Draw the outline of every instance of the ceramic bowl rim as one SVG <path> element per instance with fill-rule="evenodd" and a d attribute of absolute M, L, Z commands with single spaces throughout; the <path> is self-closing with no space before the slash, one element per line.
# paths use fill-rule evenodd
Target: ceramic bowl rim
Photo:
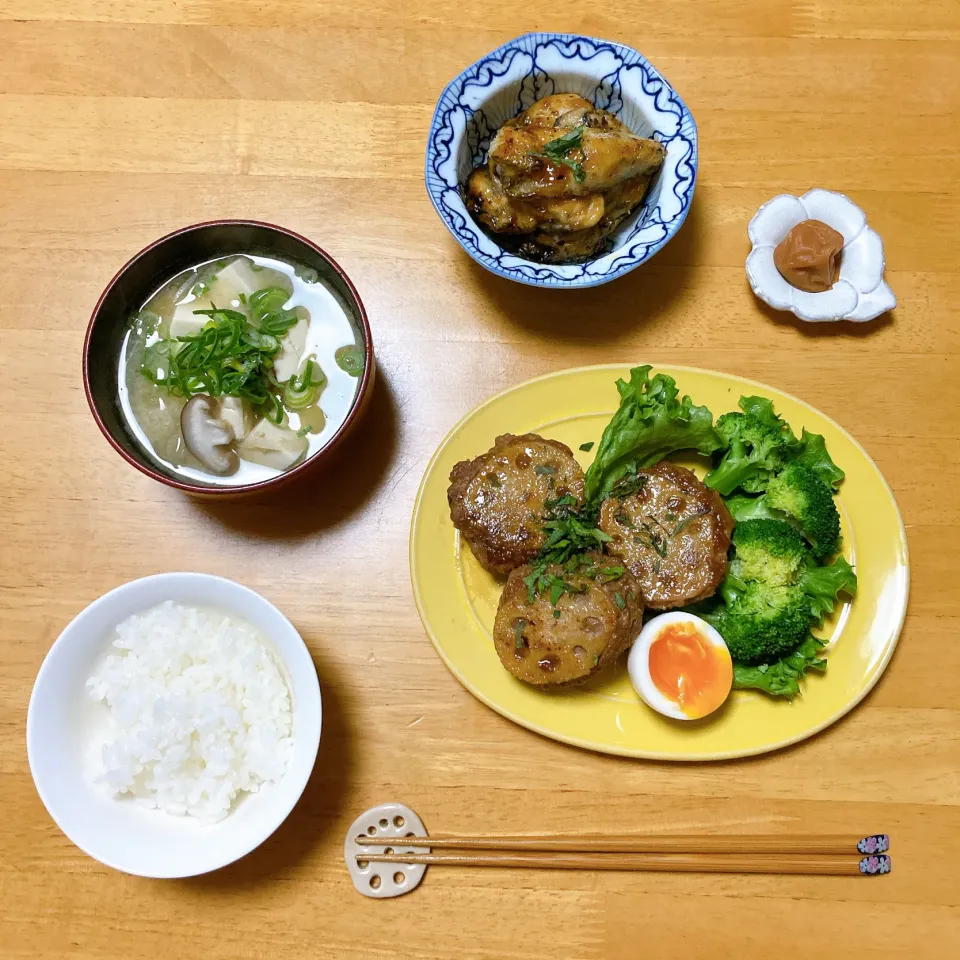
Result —
<path fill-rule="evenodd" d="M 222 868 L 246 856 L 261 845 L 279 829 L 300 801 L 315 768 L 323 725 L 323 697 L 312 655 L 300 632 L 281 609 L 257 591 L 244 584 L 226 577 L 195 571 L 171 571 L 141 577 L 118 585 L 88 603 L 65 624 L 45 655 L 33 684 L 28 705 L 25 729 L 28 765 L 36 791 L 48 814 L 68 839 L 88 856 L 109 867 L 125 873 L 157 879 L 174 879 L 211 872 Z M 85 623 L 101 609 L 164 581 L 217 582 L 228 590 L 246 594 L 300 644 L 293 644 L 298 658 L 301 652 L 311 666 L 306 672 L 309 700 L 314 701 L 317 718 L 315 730 L 299 731 L 295 736 L 294 754 L 285 777 L 299 777 L 288 800 L 266 817 L 262 829 L 249 832 L 250 839 L 229 849 L 228 855 L 213 856 L 204 868 L 187 872 L 140 870 L 101 858 L 68 834 L 64 828 L 50 803 L 35 769 L 37 693 L 45 676 L 55 669 L 56 654 L 76 639 L 81 639 Z M 284 653 L 270 635 L 271 649 L 286 673 L 290 674 L 294 658 Z M 298 712 L 294 704 L 294 718 Z"/>
<path fill-rule="evenodd" d="M 88 322 L 83 344 L 82 374 L 85 395 L 92 415 L 101 432 L 113 448 L 125 461 L 150 478 L 190 495 L 228 498 L 270 490 L 289 483 L 314 467 L 340 444 L 360 414 L 372 383 L 374 359 L 372 333 L 365 307 L 354 284 L 338 262 L 321 247 L 306 237 L 282 226 L 268 222 L 242 218 L 224 218 L 195 223 L 176 229 L 153 241 L 128 259 L 116 272 L 99 297 Z M 327 264 L 343 283 L 349 293 L 364 341 L 365 366 L 351 406 L 344 420 L 327 443 L 316 452 L 294 467 L 274 477 L 252 483 L 233 486 L 195 483 L 178 479 L 151 465 L 147 453 L 141 461 L 121 445 L 103 420 L 91 385 L 90 368 L 90 353 L 92 338 L 105 300 L 126 272 L 137 262 L 164 244 L 191 233 L 216 227 L 249 227 L 277 232 L 303 244 Z"/>
<path fill-rule="evenodd" d="M 585 289 L 601 285 L 620 278 L 648 261 L 674 237 L 685 221 L 692 205 L 698 176 L 699 156 L 699 133 L 695 118 L 684 100 L 663 74 L 637 49 L 619 41 L 603 39 L 583 34 L 542 31 L 529 31 L 512 38 L 478 58 L 453 77 L 444 87 L 437 100 L 428 129 L 424 168 L 425 187 L 432 206 L 448 231 L 468 256 L 481 267 L 500 277 L 526 285 L 548 289 Z M 626 263 L 603 275 L 590 279 L 553 277 L 549 280 L 510 273 L 498 265 L 485 262 L 458 235 L 431 189 L 431 160 L 435 154 L 434 143 L 442 104 L 448 92 L 466 73 L 485 61 L 502 54 L 527 37 L 545 41 L 556 40 L 571 43 L 582 40 L 592 44 L 604 44 L 634 56 L 668 88 L 681 110 L 681 120 L 687 119 L 692 129 L 692 154 L 688 162 L 691 170 L 689 190 L 689 202 L 671 222 L 664 237 L 649 246 L 645 255 L 635 262 Z M 462 141 L 462 136 L 450 144 L 451 152 Z M 541 266 L 533 261 L 528 262 L 535 266 Z"/>

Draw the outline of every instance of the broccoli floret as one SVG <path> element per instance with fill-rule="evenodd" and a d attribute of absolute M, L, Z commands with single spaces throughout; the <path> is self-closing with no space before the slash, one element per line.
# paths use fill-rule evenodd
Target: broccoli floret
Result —
<path fill-rule="evenodd" d="M 760 583 L 746 583 L 742 590 L 724 592 L 728 604 L 706 618 L 720 633 L 726 643 L 734 661 L 746 664 L 757 664 L 776 660 L 795 649 L 809 632 L 810 602 L 806 594 L 797 586 L 772 586 Z"/>
<path fill-rule="evenodd" d="M 703 614 L 704 618 L 710 613 L 717 609 L 717 598 L 728 606 L 732 605 L 747 588 L 747 582 L 735 576 L 729 569 L 727 574 L 714 597 L 700 603 L 707 612 Z"/>
<path fill-rule="evenodd" d="M 765 498 L 766 505 L 782 512 L 796 521 L 806 539 L 811 545 L 814 557 L 819 560 L 837 553 L 840 541 L 840 518 L 829 486 L 808 467 L 800 463 L 791 463 L 770 482 Z"/>
<path fill-rule="evenodd" d="M 784 519 L 784 515 L 771 510 L 767 505 L 765 496 L 755 497 L 738 495 L 725 498 L 725 503 L 736 524 L 749 520 L 760 519 Z"/>
<path fill-rule="evenodd" d="M 739 403 L 742 413 L 726 413 L 718 419 L 715 428 L 726 448 L 721 459 L 705 479 L 706 484 L 725 496 L 740 488 L 749 493 L 758 493 L 764 491 L 770 479 L 799 450 L 799 444 L 788 424 L 776 414 L 772 402 L 763 397 L 741 397 Z"/>
<path fill-rule="evenodd" d="M 733 534 L 735 553 L 730 569 L 734 576 L 745 581 L 759 581 L 774 586 L 795 585 L 808 560 L 809 552 L 803 537 L 785 521 L 774 519 L 755 519 L 738 523 Z"/>
<path fill-rule="evenodd" d="M 855 572 L 845 558 L 839 556 L 832 564 L 820 567 L 810 564 L 803 571 L 799 580 L 799 586 L 809 599 L 811 616 L 821 623 L 826 614 L 832 614 L 840 591 L 854 597 L 857 589 L 857 578 Z"/>
<path fill-rule="evenodd" d="M 720 461 L 706 476 L 704 482 L 722 495 L 728 495 L 738 488 L 753 492 L 761 492 L 775 472 L 781 468 L 785 461 L 785 436 L 781 429 L 751 414 L 731 412 L 719 416 L 715 428 L 727 449 Z"/>
<path fill-rule="evenodd" d="M 756 396 L 746 397 L 742 395 L 738 403 L 743 412 L 756 418 L 780 431 L 783 436 L 785 443 L 792 446 L 796 443 L 796 438 L 788 424 L 781 417 L 776 414 L 773 403 L 768 398 Z"/>

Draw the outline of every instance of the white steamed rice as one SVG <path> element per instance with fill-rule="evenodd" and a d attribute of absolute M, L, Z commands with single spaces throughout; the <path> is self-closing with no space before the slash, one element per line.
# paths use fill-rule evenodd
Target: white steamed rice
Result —
<path fill-rule="evenodd" d="M 92 779 L 115 795 L 130 794 L 140 803 L 177 815 L 189 814 L 208 822 L 225 818 L 240 791 L 256 792 L 262 783 L 280 781 L 287 769 L 293 748 L 290 692 L 280 670 L 257 630 L 246 621 L 209 608 L 187 606 L 168 601 L 120 622 L 111 652 L 86 683 L 91 697 L 110 708 L 106 738 L 96 746 Z"/>

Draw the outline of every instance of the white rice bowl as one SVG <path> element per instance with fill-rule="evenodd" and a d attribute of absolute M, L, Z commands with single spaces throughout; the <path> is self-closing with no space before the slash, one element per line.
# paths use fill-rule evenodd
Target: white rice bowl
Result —
<path fill-rule="evenodd" d="M 42 802 L 63 833 L 84 852 L 118 871 L 156 878 L 193 876 L 223 867 L 258 847 L 279 827 L 301 797 L 316 761 L 322 718 L 320 690 L 312 657 L 292 623 L 262 596 L 235 582 L 206 574 L 170 572 L 127 583 L 96 600 L 69 623 L 46 655 L 34 685 L 27 716 L 27 750 L 31 772 Z M 213 610 L 227 614 L 228 624 L 204 622 Z M 197 620 L 179 608 L 202 608 Z M 151 639 L 144 647 L 148 625 Z"/>
<path fill-rule="evenodd" d="M 198 608 L 169 601 L 129 617 L 117 626 L 111 652 L 86 683 L 91 697 L 106 704 L 110 714 L 105 737 L 98 738 L 91 759 L 91 778 L 114 795 L 131 795 L 140 803 L 176 815 L 189 814 L 209 823 L 225 818 L 238 794 L 256 792 L 263 783 L 278 782 L 286 771 L 293 748 L 290 695 L 284 678 L 258 631 L 248 622 L 212 608 Z"/>

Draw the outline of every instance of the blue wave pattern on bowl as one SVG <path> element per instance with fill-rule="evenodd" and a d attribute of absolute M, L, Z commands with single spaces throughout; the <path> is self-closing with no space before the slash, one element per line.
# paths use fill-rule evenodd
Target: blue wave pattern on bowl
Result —
<path fill-rule="evenodd" d="M 650 63 L 635 50 L 615 43 L 567 34 L 530 33 L 510 41 L 466 69 L 446 87 L 438 103 L 429 132 L 426 161 L 426 185 L 432 203 L 459 243 L 477 262 L 498 275 L 532 285 L 552 287 L 588 287 L 614 280 L 653 256 L 679 228 L 687 214 L 693 196 L 697 166 L 697 136 L 695 123 L 685 104 Z M 485 160 L 492 136 L 501 125 L 547 95 L 560 92 L 577 93 L 617 115 L 634 133 L 661 141 L 667 149 L 664 165 L 642 206 L 613 234 L 611 251 L 592 261 L 574 265 L 540 265 L 505 251 L 478 226 L 466 210 L 460 190 L 473 167 Z"/>

